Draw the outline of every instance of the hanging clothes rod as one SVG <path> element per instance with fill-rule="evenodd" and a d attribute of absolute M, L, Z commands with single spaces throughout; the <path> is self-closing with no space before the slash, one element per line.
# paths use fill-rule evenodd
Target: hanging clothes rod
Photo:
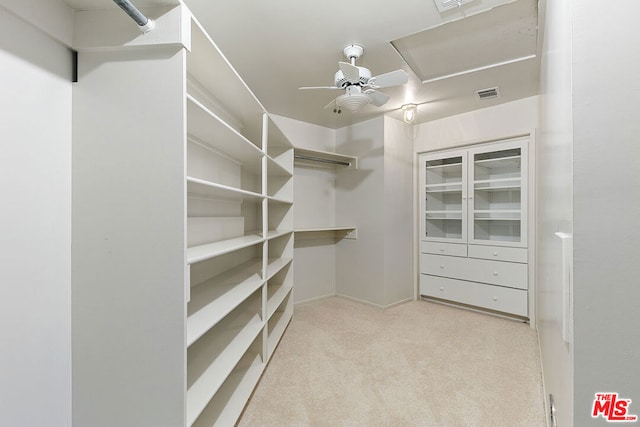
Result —
<path fill-rule="evenodd" d="M 150 31 L 154 28 L 154 21 L 142 14 L 130 0 L 112 0 L 136 22 L 142 32 L 146 33 Z"/>
<path fill-rule="evenodd" d="M 332 164 L 349 167 L 352 164 L 349 162 L 345 162 L 336 160 L 320 158 L 318 157 L 308 156 L 296 154 L 294 157 L 295 159 L 312 161 Z"/>

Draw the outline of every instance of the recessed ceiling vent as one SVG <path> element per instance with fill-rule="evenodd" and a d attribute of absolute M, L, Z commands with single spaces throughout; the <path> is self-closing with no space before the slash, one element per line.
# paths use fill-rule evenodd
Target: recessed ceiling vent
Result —
<path fill-rule="evenodd" d="M 445 11 L 459 7 L 460 7 L 465 4 L 470 2 L 474 0 L 434 0 L 439 12 L 441 13 Z"/>
<path fill-rule="evenodd" d="M 494 88 L 489 88 L 476 91 L 477 97 L 478 95 L 479 100 L 484 100 L 496 98 L 500 97 L 499 88 L 497 87 L 492 87 Z"/>

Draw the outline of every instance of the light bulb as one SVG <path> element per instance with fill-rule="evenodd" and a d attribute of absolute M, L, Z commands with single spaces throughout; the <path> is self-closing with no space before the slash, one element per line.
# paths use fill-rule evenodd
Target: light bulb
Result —
<path fill-rule="evenodd" d="M 403 121 L 406 123 L 412 123 L 415 119 L 417 111 L 417 106 L 414 104 L 406 104 L 402 106 L 403 116 Z"/>

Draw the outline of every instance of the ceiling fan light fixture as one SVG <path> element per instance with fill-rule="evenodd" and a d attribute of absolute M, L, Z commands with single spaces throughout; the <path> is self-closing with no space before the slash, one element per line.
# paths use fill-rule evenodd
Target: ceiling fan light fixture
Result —
<path fill-rule="evenodd" d="M 415 120 L 417 112 L 417 105 L 415 104 L 406 104 L 401 107 L 402 108 L 403 116 L 403 121 L 408 124 L 412 123 Z"/>
<path fill-rule="evenodd" d="M 363 107 L 369 103 L 369 99 L 368 95 L 355 93 L 356 94 L 346 94 L 341 96 L 337 98 L 336 103 L 337 105 L 346 109 L 352 112 L 358 112 Z"/>

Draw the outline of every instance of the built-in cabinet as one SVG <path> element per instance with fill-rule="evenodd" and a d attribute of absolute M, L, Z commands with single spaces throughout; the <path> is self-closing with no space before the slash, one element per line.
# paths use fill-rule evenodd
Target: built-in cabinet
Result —
<path fill-rule="evenodd" d="M 528 258 L 527 238 L 529 205 L 528 200 L 528 136 L 505 141 L 483 144 L 461 149 L 419 154 L 420 246 L 420 295 L 483 308 L 522 317 L 528 317 Z"/>
<path fill-rule="evenodd" d="M 292 316 L 293 306 L 293 148 L 199 25 L 192 20 L 191 50 L 187 55 L 187 73 L 186 202 L 187 256 L 189 289 L 187 325 L 187 379 L 186 426 L 234 425 Z"/>

